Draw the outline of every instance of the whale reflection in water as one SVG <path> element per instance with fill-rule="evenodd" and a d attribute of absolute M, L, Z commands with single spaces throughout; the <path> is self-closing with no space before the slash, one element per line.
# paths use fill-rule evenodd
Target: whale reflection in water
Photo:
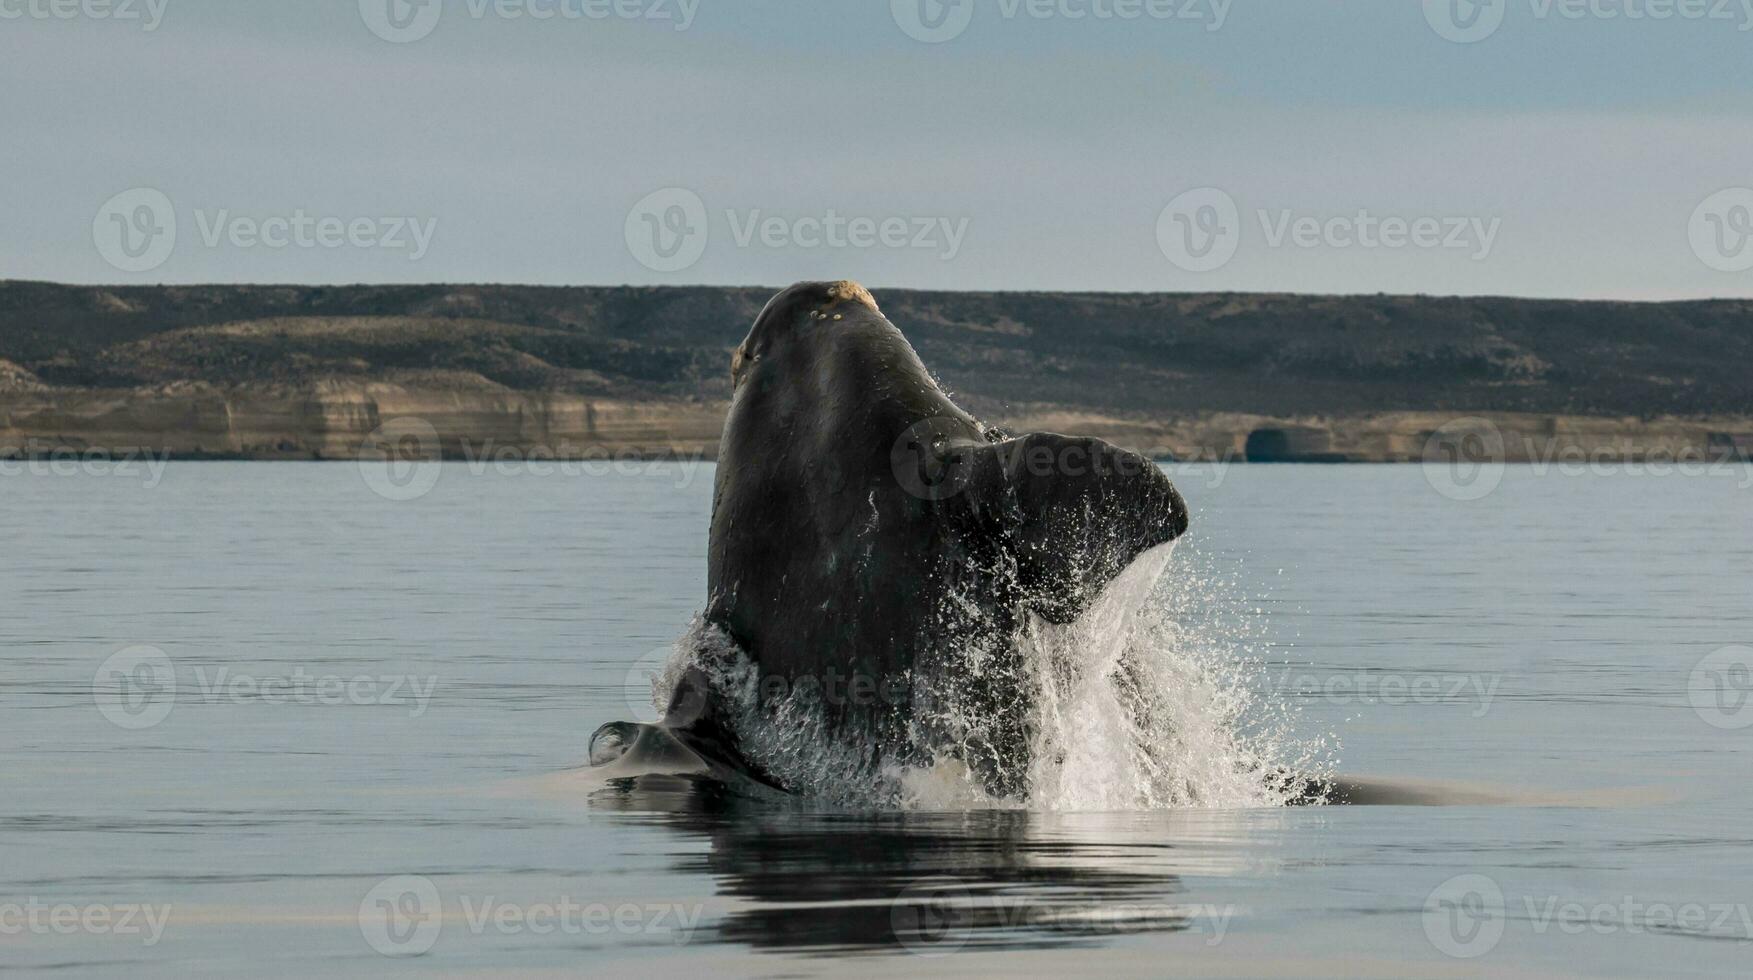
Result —
<path fill-rule="evenodd" d="M 663 827 L 710 847 L 678 855 L 675 872 L 711 875 L 720 894 L 735 903 L 710 929 L 711 939 L 772 951 L 813 952 L 1001 950 L 1096 945 L 1125 934 L 1189 932 L 1220 936 L 1235 909 L 1208 904 L 1185 890 L 1182 874 L 1221 875 L 1270 871 L 1257 856 L 1238 863 L 1231 845 L 1246 836 L 1257 855 L 1266 812 L 1057 814 L 1011 809 L 952 812 L 895 811 L 871 813 L 805 809 L 704 775 L 647 775 L 612 778 L 589 797 L 593 809 L 625 824 Z M 1165 822 L 1179 824 L 1181 831 L 1164 838 Z"/>

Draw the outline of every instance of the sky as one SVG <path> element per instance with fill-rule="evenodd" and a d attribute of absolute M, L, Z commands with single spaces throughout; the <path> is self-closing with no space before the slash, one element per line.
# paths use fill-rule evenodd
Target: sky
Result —
<path fill-rule="evenodd" d="M 448 283 L 781 285 L 802 279 L 853 278 L 877 288 L 1446 294 L 1651 299 L 1753 295 L 1753 0 L 988 0 L 0 0 L 0 277 L 83 283 Z"/>

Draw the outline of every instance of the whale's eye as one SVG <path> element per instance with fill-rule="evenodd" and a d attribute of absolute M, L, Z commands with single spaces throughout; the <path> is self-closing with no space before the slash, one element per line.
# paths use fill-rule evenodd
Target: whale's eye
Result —
<path fill-rule="evenodd" d="M 751 359 L 743 347 L 739 346 L 733 352 L 731 363 L 732 386 L 734 391 L 740 384 L 743 370 Z"/>

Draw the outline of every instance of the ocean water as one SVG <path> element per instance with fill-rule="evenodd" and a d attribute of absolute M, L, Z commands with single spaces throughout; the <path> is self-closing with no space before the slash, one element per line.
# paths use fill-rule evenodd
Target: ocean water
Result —
<path fill-rule="evenodd" d="M 585 766 L 587 738 L 600 723 L 650 716 L 650 680 L 703 603 L 711 465 L 660 464 L 572 471 L 452 464 L 395 479 L 349 464 L 172 463 L 161 472 L 70 467 L 0 474 L 6 531 L 0 588 L 0 968 L 23 975 L 808 975 L 820 972 L 1219 975 L 1708 975 L 1744 972 L 1753 960 L 1753 602 L 1753 472 L 1654 475 L 1511 467 L 1483 498 L 1417 466 L 1214 466 L 1171 469 L 1195 516 L 1145 604 L 1167 631 L 1154 640 L 1168 679 L 1186 679 L 1167 727 L 1179 740 L 1162 777 L 1192 792 L 1154 806 L 1119 792 L 1112 710 L 1079 694 L 1058 704 L 1067 771 L 1031 805 L 983 809 L 924 793 L 915 807 L 877 812 L 758 798 L 700 778 L 610 778 Z M 1226 753 L 1257 750 L 1286 759 L 1294 741 L 1382 806 L 1258 806 L 1203 792 Z"/>

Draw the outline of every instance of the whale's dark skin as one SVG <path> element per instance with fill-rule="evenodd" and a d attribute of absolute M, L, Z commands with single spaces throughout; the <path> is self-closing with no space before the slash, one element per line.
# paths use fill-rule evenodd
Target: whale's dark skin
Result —
<path fill-rule="evenodd" d="M 950 747 L 997 793 L 1016 793 L 1027 752 L 1027 706 L 1019 695 L 1014 635 L 1029 613 L 1058 624 L 1071 621 L 1134 557 L 1185 532 L 1188 509 L 1166 476 L 1150 461 L 1098 440 L 1041 433 L 1008 439 L 959 408 L 940 389 L 908 342 L 861 285 L 823 282 L 794 284 L 771 299 L 733 356 L 733 398 L 720 445 L 710 539 L 706 620 L 729 636 L 758 667 L 763 698 L 814 688 L 830 731 L 878 745 L 879 761 L 903 761 Z M 664 725 L 677 740 L 706 759 L 750 769 L 711 683 L 696 669 L 679 686 Z M 953 704 L 962 716 L 979 718 L 981 731 L 960 737 L 943 726 L 942 709 Z M 784 780 L 754 769 L 755 776 L 781 786 Z"/>

